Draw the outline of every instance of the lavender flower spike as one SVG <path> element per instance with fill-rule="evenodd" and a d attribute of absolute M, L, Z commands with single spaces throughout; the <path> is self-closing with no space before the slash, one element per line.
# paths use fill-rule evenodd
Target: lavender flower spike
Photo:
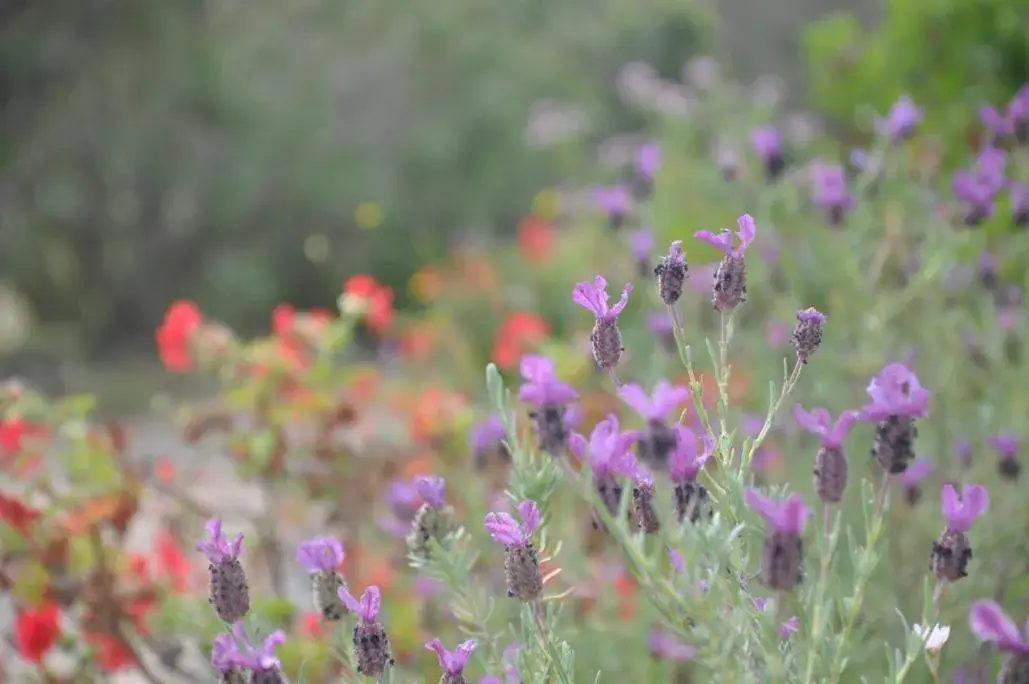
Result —
<path fill-rule="evenodd" d="M 676 434 L 667 421 L 670 414 L 689 398 L 690 394 L 687 388 L 674 386 L 666 380 L 660 380 L 655 387 L 650 398 L 638 384 L 628 384 L 620 388 L 618 393 L 621 399 L 647 421 L 647 427 L 639 442 L 639 455 L 641 460 L 654 470 L 663 470 L 667 464 L 668 457 L 676 445 Z"/>
<path fill-rule="evenodd" d="M 612 515 L 617 514 L 623 489 L 620 477 L 631 477 L 635 474 L 637 465 L 630 448 L 640 439 L 640 433 L 633 431 L 621 432 L 617 416 L 612 414 L 595 426 L 588 441 L 581 435 L 573 434 L 570 443 L 570 447 L 579 460 L 588 461 L 593 474 L 596 491 L 608 510 Z M 594 526 L 599 529 L 601 525 L 599 517 L 594 515 Z"/>
<path fill-rule="evenodd" d="M 613 306 L 608 306 L 607 281 L 599 275 L 594 278 L 593 283 L 581 282 L 574 287 L 572 300 L 593 313 L 596 320 L 590 339 L 592 344 L 594 358 L 600 368 L 611 370 L 619 363 L 623 350 L 621 334 L 617 326 L 617 318 L 624 309 L 633 288 L 632 283 L 627 283 L 618 302 Z"/>
<path fill-rule="evenodd" d="M 517 505 L 522 521 L 521 525 L 507 512 L 491 512 L 485 516 L 485 528 L 492 538 L 505 546 L 505 571 L 509 597 L 514 597 L 524 602 L 529 602 L 538 598 L 542 592 L 543 582 L 540 570 L 538 553 L 532 542 L 532 536 L 541 525 L 541 515 L 534 501 L 527 500 Z"/>
<path fill-rule="evenodd" d="M 682 522 L 688 519 L 691 523 L 697 524 L 706 514 L 707 519 L 713 516 L 713 510 L 710 506 L 708 491 L 695 479 L 714 451 L 714 439 L 708 436 L 699 441 L 693 430 L 678 424 L 675 429 L 676 439 L 676 446 L 669 459 L 668 466 L 669 474 L 674 486 L 674 496 L 677 519 Z M 702 440 L 704 448 L 703 453 L 698 453 L 698 444 Z"/>
<path fill-rule="evenodd" d="M 576 391 L 570 386 L 557 380 L 555 368 L 551 360 L 541 356 L 527 355 L 522 357 L 520 371 L 526 382 L 519 390 L 519 400 L 535 408 L 528 414 L 533 423 L 540 449 L 555 457 L 561 455 L 567 442 L 568 434 L 566 415 L 570 404 L 579 398 Z"/>
<path fill-rule="evenodd" d="M 491 415 L 490 417 L 479 423 L 470 431 L 469 440 L 474 464 L 477 469 L 482 469 L 495 460 L 505 464 L 510 462 L 511 454 L 505 442 L 506 437 L 505 428 L 502 418 L 498 415 Z"/>
<path fill-rule="evenodd" d="M 424 502 L 416 514 L 412 524 L 411 530 L 406 539 L 408 549 L 412 554 L 422 558 L 428 558 L 430 554 L 430 539 L 443 544 L 452 530 L 452 510 L 447 507 L 444 498 L 445 480 L 437 476 L 419 476 L 414 482 L 420 496 Z"/>
<path fill-rule="evenodd" d="M 347 610 L 338 597 L 338 590 L 344 586 L 343 580 L 337 571 L 345 556 L 342 544 L 333 537 L 318 537 L 300 544 L 297 553 L 297 560 L 311 577 L 312 583 L 312 597 L 314 606 L 325 619 L 331 621 L 338 621 L 346 614 Z"/>
<path fill-rule="evenodd" d="M 654 274 L 657 278 L 657 285 L 659 297 L 666 305 L 671 306 L 680 298 L 688 271 L 688 266 L 685 254 L 682 249 L 682 241 L 673 241 L 670 246 L 668 255 L 662 257 L 654 270 Z"/>
<path fill-rule="evenodd" d="M 997 454 L 999 458 L 998 471 L 1004 479 L 1012 481 L 1016 480 L 1020 474 L 1021 466 L 1017 458 L 1020 448 L 1020 441 L 1016 436 L 1010 433 L 1002 433 L 988 438 L 988 444 Z"/>
<path fill-rule="evenodd" d="M 275 650 L 286 641 L 286 636 L 281 630 L 277 630 L 266 637 L 260 647 L 256 647 L 252 644 L 247 636 L 244 623 L 238 622 L 232 625 L 232 634 L 238 644 L 243 645 L 240 655 L 237 659 L 238 664 L 251 670 L 251 684 L 285 684 L 286 680 L 281 670 L 281 662 L 275 655 Z"/>
<path fill-rule="evenodd" d="M 786 164 L 782 149 L 782 137 L 779 131 L 773 126 L 764 126 L 754 130 L 751 135 L 751 142 L 765 169 L 766 179 L 771 182 L 778 178 L 786 168 Z"/>
<path fill-rule="evenodd" d="M 927 415 L 930 393 L 921 386 L 916 375 L 903 364 L 895 363 L 886 366 L 868 385 L 867 392 L 872 401 L 862 408 L 862 419 L 878 423 L 872 452 L 880 466 L 891 474 L 903 474 L 914 457 L 914 441 L 917 436 L 917 430 L 914 424 L 915 419 Z"/>
<path fill-rule="evenodd" d="M 843 411 L 834 424 L 828 411 L 820 407 L 808 412 L 798 403 L 794 410 L 795 419 L 799 426 L 806 431 L 818 435 L 820 439 L 820 449 L 815 460 L 814 474 L 815 488 L 820 500 L 826 503 L 836 503 L 841 501 L 848 482 L 848 466 L 843 448 L 843 441 L 849 433 L 859 414 L 855 411 Z"/>
<path fill-rule="evenodd" d="M 805 505 L 802 497 L 798 494 L 794 494 L 784 501 L 776 501 L 766 498 L 755 489 L 747 489 L 745 500 L 748 506 L 760 514 L 765 520 L 769 528 L 764 544 L 762 567 L 762 580 L 769 589 L 785 592 L 793 590 L 802 579 L 803 547 L 801 536 L 811 512 Z"/>
<path fill-rule="evenodd" d="M 746 266 L 744 259 L 748 247 L 755 240 L 756 228 L 753 218 L 746 214 L 738 219 L 738 229 L 739 247 L 733 249 L 733 234 L 728 228 L 716 235 L 708 231 L 698 231 L 694 237 L 722 251 L 724 256 L 718 267 L 714 280 L 712 302 L 716 310 L 722 313 L 728 313 L 747 300 Z"/>
<path fill-rule="evenodd" d="M 906 471 L 901 476 L 900 480 L 903 491 L 908 504 L 914 506 L 920 501 L 922 494 L 922 489 L 921 485 L 924 480 L 931 475 L 933 471 L 933 467 L 931 462 L 925 459 L 919 459 L 914 461 Z"/>
<path fill-rule="evenodd" d="M 239 534 L 230 542 L 223 533 L 220 519 L 212 519 L 205 525 L 209 539 L 197 542 L 197 550 L 205 554 L 209 562 L 210 584 L 210 595 L 209 600 L 219 618 L 225 623 L 234 623 L 241 619 L 249 612 L 250 606 L 249 588 L 245 572 L 239 560 L 242 551 L 243 533 Z"/>
<path fill-rule="evenodd" d="M 876 129 L 879 134 L 886 136 L 896 143 L 901 142 L 913 136 L 923 118 L 922 110 L 916 106 L 909 96 L 905 95 L 896 101 L 887 117 L 880 119 L 876 122 Z"/>
<path fill-rule="evenodd" d="M 378 617 L 381 605 L 381 596 L 379 588 L 373 585 L 366 588 L 359 601 L 352 596 L 345 586 L 339 589 L 339 598 L 349 610 L 357 615 L 359 619 L 353 634 L 353 643 L 358 664 L 357 669 L 360 674 L 369 677 L 381 677 L 388 663 L 391 667 L 394 663 L 391 653 L 389 639 Z"/>
<path fill-rule="evenodd" d="M 986 489 L 978 485 L 964 485 L 960 499 L 953 485 L 943 486 L 941 497 L 941 511 L 946 523 L 946 528 L 939 540 L 933 543 L 931 562 L 931 569 L 938 579 L 953 582 L 967 576 L 967 565 L 973 554 L 966 532 L 970 529 L 975 520 L 989 509 L 989 496 Z"/>
<path fill-rule="evenodd" d="M 477 646 L 477 641 L 473 639 L 463 642 L 452 652 L 446 650 L 438 638 L 425 644 L 426 649 L 433 651 L 437 654 L 438 662 L 443 674 L 440 684 L 465 684 L 466 680 L 463 673 L 471 654 Z"/>
<path fill-rule="evenodd" d="M 796 351 L 798 361 L 803 364 L 807 364 L 809 357 L 816 352 L 822 341 L 822 327 L 826 321 L 826 317 L 822 313 L 811 307 L 799 311 L 796 315 L 797 321 L 790 341 Z"/>
<path fill-rule="evenodd" d="M 610 187 L 600 187 L 595 189 L 594 197 L 597 207 L 607 215 L 612 229 L 619 229 L 629 217 L 632 207 L 632 199 L 630 191 L 623 184 Z"/>
<path fill-rule="evenodd" d="M 240 651 L 232 634 L 224 634 L 215 638 L 212 645 L 211 662 L 213 667 L 221 673 L 220 681 L 224 684 L 245 684 L 250 680 L 241 663 L 245 657 Z"/>

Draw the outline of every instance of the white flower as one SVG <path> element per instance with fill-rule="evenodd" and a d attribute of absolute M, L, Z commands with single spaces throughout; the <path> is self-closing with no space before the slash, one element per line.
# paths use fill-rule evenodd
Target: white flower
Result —
<path fill-rule="evenodd" d="M 949 637 L 950 631 L 950 627 L 945 625 L 934 625 L 931 629 L 919 624 L 915 624 L 912 629 L 916 636 L 925 643 L 925 649 L 931 653 L 939 653 Z"/>

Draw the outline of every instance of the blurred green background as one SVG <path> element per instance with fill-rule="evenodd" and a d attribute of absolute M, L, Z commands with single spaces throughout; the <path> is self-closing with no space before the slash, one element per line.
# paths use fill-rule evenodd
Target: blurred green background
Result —
<path fill-rule="evenodd" d="M 664 79 L 679 81 L 684 63 L 697 54 L 714 54 L 742 84 L 768 72 L 782 76 L 793 104 L 813 107 L 846 136 L 867 125 L 861 106 L 883 111 L 898 93 L 909 91 L 927 104 L 931 128 L 966 127 L 971 100 L 1003 97 L 1027 79 L 1029 0 L 889 0 L 884 8 L 871 0 L 778 0 L 764 3 L 736 0 L 709 5 L 696 0 L 547 0 L 499 1 L 259 0 L 3 0 L 0 4 L 0 308 L 0 350 L 8 367 L 52 369 L 54 356 L 91 362 L 152 354 L 152 334 L 170 300 L 186 297 L 243 333 L 265 330 L 274 304 L 331 305 L 346 275 L 369 271 L 394 288 L 403 307 L 406 281 L 420 263 L 446 252 L 456 239 L 510 234 L 540 189 L 569 178 L 593 181 L 597 144 L 615 134 L 642 130 L 647 119 L 619 99 L 615 83 L 620 66 L 636 60 L 650 63 Z M 554 122 L 539 112 L 574 112 L 576 134 L 557 144 L 540 144 Z M 358 227 L 360 206 L 382 217 L 374 231 Z"/>

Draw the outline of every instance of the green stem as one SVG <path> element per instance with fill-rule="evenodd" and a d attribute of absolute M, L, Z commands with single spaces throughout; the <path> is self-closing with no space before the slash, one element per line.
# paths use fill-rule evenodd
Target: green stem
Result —
<path fill-rule="evenodd" d="M 825 598 L 827 591 L 829 567 L 834 550 L 832 540 L 831 509 L 827 502 L 824 506 L 824 523 L 823 527 L 824 537 L 820 555 L 821 559 L 819 579 L 814 607 L 814 612 L 811 622 L 812 635 L 810 648 L 808 653 L 804 679 L 805 684 L 809 684 L 814 681 L 815 664 L 817 659 L 817 652 L 821 645 L 821 638 L 827 613 L 825 609 Z"/>

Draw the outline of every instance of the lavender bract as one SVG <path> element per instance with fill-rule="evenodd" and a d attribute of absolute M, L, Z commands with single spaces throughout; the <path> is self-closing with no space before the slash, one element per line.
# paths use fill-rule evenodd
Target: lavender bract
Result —
<path fill-rule="evenodd" d="M 801 536 L 811 512 L 805 505 L 802 497 L 798 494 L 794 494 L 782 502 L 767 498 L 755 489 L 748 489 L 745 496 L 746 504 L 762 516 L 769 528 L 764 544 L 761 574 L 763 582 L 769 589 L 782 592 L 792 591 L 802 580 L 803 572 L 803 545 Z"/>
<path fill-rule="evenodd" d="M 972 632 L 981 641 L 992 643 L 997 651 L 1008 654 L 1004 667 L 998 680 L 999 684 L 1022 684 L 1029 676 L 1029 623 L 1026 624 L 1024 631 L 1007 615 L 999 604 L 991 600 L 983 600 L 973 604 L 969 617 L 969 624 Z"/>
<path fill-rule="evenodd" d="M 595 315 L 595 323 L 590 338 L 594 358 L 598 366 L 605 370 L 612 370 L 618 363 L 624 350 L 621 335 L 617 325 L 617 318 L 624 309 L 634 288 L 630 282 L 626 284 L 619 300 L 612 306 L 608 305 L 607 283 L 604 277 L 597 275 L 592 282 L 581 282 L 574 287 L 572 300 Z"/>
<path fill-rule="evenodd" d="M 641 415 L 646 422 L 646 428 L 638 442 L 638 452 L 640 460 L 656 471 L 666 470 L 668 457 L 676 445 L 676 434 L 673 428 L 667 423 L 669 415 L 685 402 L 690 396 L 689 389 L 681 387 L 675 387 L 666 380 L 661 380 L 655 386 L 652 395 L 648 397 L 640 385 L 630 384 L 622 386 L 618 392 L 620 398 L 631 408 Z"/>
<path fill-rule="evenodd" d="M 567 443 L 568 431 L 566 416 L 570 404 L 578 399 L 578 394 L 568 385 L 557 380 L 553 362 L 547 358 L 531 355 L 527 355 L 522 358 L 520 366 L 521 373 L 526 382 L 519 390 L 519 400 L 535 408 L 528 414 L 533 423 L 540 449 L 554 457 L 561 456 Z"/>
<path fill-rule="evenodd" d="M 739 247 L 733 249 L 733 233 L 728 228 L 717 234 L 706 231 L 696 232 L 694 237 L 716 248 L 725 254 L 715 274 L 712 297 L 712 303 L 716 310 L 722 313 L 728 313 L 747 300 L 746 265 L 744 259 L 747 249 L 754 240 L 756 233 L 756 227 L 754 221 L 750 215 L 745 214 L 737 220 L 738 227 L 737 236 L 739 240 Z"/>
<path fill-rule="evenodd" d="M 540 513 L 534 501 L 526 500 L 518 505 L 518 510 L 523 522 L 519 523 L 507 512 L 491 512 L 485 516 L 485 528 L 492 538 L 505 546 L 505 572 L 508 588 L 508 596 L 527 602 L 533 601 L 541 596 L 543 585 L 538 553 L 532 542 L 533 533 L 539 528 L 541 523 Z"/>
<path fill-rule="evenodd" d="M 815 408 L 809 413 L 798 403 L 794 410 L 795 421 L 805 431 L 820 436 L 820 449 L 815 460 L 814 473 L 815 489 L 821 501 L 828 503 L 836 503 L 841 501 L 848 482 L 848 466 L 843 447 L 843 442 L 860 415 L 855 411 L 844 411 L 833 424 L 831 414 L 824 408 Z"/>
<path fill-rule="evenodd" d="M 968 561 L 973 557 L 972 549 L 966 534 L 976 519 L 989 509 L 989 495 L 985 488 L 978 485 L 964 485 L 960 498 L 954 487 L 948 484 L 943 487 L 941 495 L 941 511 L 946 523 L 946 527 L 939 540 L 933 543 L 930 567 L 937 579 L 955 582 L 967 576 Z"/>
<path fill-rule="evenodd" d="M 388 666 L 394 665 L 389 639 L 378 617 L 381 605 L 381 595 L 378 586 L 370 586 L 363 592 L 360 601 L 354 598 L 345 586 L 339 589 L 339 598 L 350 611 L 358 616 L 358 621 L 354 629 L 353 637 L 358 673 L 368 677 L 376 678 L 382 676 Z"/>
<path fill-rule="evenodd" d="M 639 441 L 640 433 L 633 431 L 621 432 L 617 416 L 611 415 L 606 419 L 599 422 L 594 428 L 588 441 L 581 435 L 573 434 L 570 443 L 571 449 L 578 459 L 588 464 L 593 474 L 593 482 L 595 490 L 609 512 L 615 516 L 618 512 L 623 490 L 621 478 L 631 478 L 636 472 L 637 464 L 630 448 Z M 595 512 L 594 519 L 594 527 L 600 529 L 603 523 Z"/>
<path fill-rule="evenodd" d="M 325 619 L 331 621 L 338 621 L 347 613 L 346 608 L 339 599 L 338 591 L 345 584 L 336 569 L 343 563 L 345 556 L 342 544 L 333 537 L 318 537 L 300 544 L 297 553 L 297 560 L 312 579 L 312 597 L 314 606 Z"/>
<path fill-rule="evenodd" d="M 453 530 L 452 511 L 447 505 L 444 498 L 445 480 L 437 476 L 421 476 L 415 479 L 415 487 L 424 502 L 416 514 L 406 541 L 410 553 L 421 558 L 428 558 L 430 554 L 430 539 L 440 544 L 444 544 L 447 536 Z"/>
<path fill-rule="evenodd" d="M 688 264 L 682 248 L 682 241 L 673 241 L 670 246 L 669 253 L 661 258 L 654 271 L 657 281 L 658 295 L 665 304 L 671 306 L 680 298 L 688 272 Z"/>
<path fill-rule="evenodd" d="M 669 475 L 674 486 L 674 499 L 677 519 L 680 523 L 687 520 L 695 524 L 706 518 L 712 517 L 714 512 L 710 505 L 708 492 L 697 480 L 697 476 L 714 451 L 714 440 L 708 436 L 699 440 L 694 432 L 687 427 L 679 425 L 675 427 L 676 445 L 669 459 L 668 466 Z M 701 444 L 704 451 L 698 450 Z"/>
<path fill-rule="evenodd" d="M 452 652 L 445 649 L 439 639 L 435 639 L 425 644 L 426 649 L 436 652 L 439 665 L 443 673 L 439 684 L 465 684 L 464 670 L 472 653 L 478 644 L 474 639 L 463 642 Z"/>
<path fill-rule="evenodd" d="M 875 442 L 871 452 L 881 467 L 890 474 L 902 474 L 914 458 L 914 442 L 917 436 L 916 419 L 927 415 L 930 393 L 921 386 L 916 375 L 903 364 L 894 363 L 888 365 L 870 381 L 867 391 L 872 401 L 862 408 L 862 420 L 877 423 Z"/>
<path fill-rule="evenodd" d="M 208 539 L 199 541 L 196 548 L 206 556 L 209 562 L 210 586 L 210 595 L 209 600 L 219 618 L 226 623 L 234 623 L 241 619 L 249 612 L 250 606 L 249 588 L 245 572 L 239 560 L 241 554 L 244 536 L 241 532 L 230 542 L 224 534 L 220 520 L 213 519 L 208 521 L 206 528 Z"/>

